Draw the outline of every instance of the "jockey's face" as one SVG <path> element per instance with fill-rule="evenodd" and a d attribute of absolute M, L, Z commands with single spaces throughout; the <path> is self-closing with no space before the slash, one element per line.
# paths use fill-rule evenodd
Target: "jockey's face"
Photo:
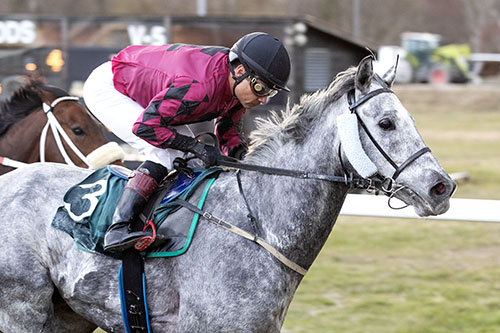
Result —
<path fill-rule="evenodd" d="M 261 104 L 266 104 L 268 100 L 269 96 L 264 96 L 260 97 L 255 94 L 250 84 L 250 81 L 245 79 L 238 84 L 235 89 L 235 93 L 236 97 L 240 102 L 245 109 L 250 109 Z M 235 73 L 236 77 L 238 77 L 244 74 L 245 70 L 242 65 L 238 65 L 235 69 Z"/>

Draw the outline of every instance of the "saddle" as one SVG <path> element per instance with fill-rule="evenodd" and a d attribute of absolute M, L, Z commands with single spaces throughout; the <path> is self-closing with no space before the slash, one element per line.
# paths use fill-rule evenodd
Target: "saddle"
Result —
<path fill-rule="evenodd" d="M 187 170 L 183 169 L 172 172 L 160 185 L 150 198 L 138 218 L 143 224 L 154 223 L 156 231 L 156 241 L 148 247 L 144 255 L 148 257 L 165 257 L 179 255 L 188 250 L 200 215 L 183 210 L 182 218 L 175 217 L 182 206 L 176 203 L 176 198 L 192 202 L 196 206 L 202 207 L 204 201 L 210 187 L 217 177 L 221 169 L 216 167 L 211 169 Z M 75 241 L 79 249 L 89 252 L 98 253 L 114 257 L 119 255 L 105 252 L 103 248 L 103 240 L 107 229 L 110 224 L 116 203 L 127 181 L 130 170 L 123 167 L 109 165 L 95 171 L 81 182 L 71 187 L 64 196 L 64 205 L 59 207 L 52 221 L 52 226 L 69 234 Z"/>

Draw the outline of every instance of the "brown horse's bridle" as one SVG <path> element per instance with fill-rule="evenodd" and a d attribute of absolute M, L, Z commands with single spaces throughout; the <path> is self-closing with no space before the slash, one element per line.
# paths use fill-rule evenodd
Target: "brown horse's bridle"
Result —
<path fill-rule="evenodd" d="M 80 159 L 90 168 L 90 165 L 87 159 L 71 140 L 57 120 L 53 113 L 53 111 L 57 104 L 64 101 L 79 101 L 79 98 L 74 96 L 64 96 L 56 99 L 49 105 L 45 103 L 42 104 L 43 109 L 48 119 L 46 124 L 42 131 L 40 138 L 40 162 L 45 162 L 45 147 L 46 139 L 49 127 L 51 129 L 58 148 L 65 161 L 66 164 L 76 166 L 67 153 L 61 140 L 61 136 L 67 144 Z"/>

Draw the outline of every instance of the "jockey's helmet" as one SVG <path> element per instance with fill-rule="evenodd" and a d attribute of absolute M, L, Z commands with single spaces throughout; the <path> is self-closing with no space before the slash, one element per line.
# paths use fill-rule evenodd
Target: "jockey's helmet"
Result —
<path fill-rule="evenodd" d="M 230 63 L 237 59 L 244 67 L 246 71 L 246 76 L 256 76 L 272 89 L 290 91 L 286 84 L 288 80 L 290 72 L 290 59 L 287 51 L 282 42 L 266 33 L 260 32 L 255 32 L 246 35 L 241 38 L 234 44 L 230 50 L 229 59 Z M 231 71 L 234 76 L 234 70 L 230 64 Z"/>

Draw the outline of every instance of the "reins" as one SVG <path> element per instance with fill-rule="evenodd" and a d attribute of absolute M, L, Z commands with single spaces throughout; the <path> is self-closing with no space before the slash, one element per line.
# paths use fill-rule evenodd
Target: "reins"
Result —
<path fill-rule="evenodd" d="M 357 108 L 373 97 L 383 93 L 394 93 L 390 88 L 382 88 L 370 92 L 356 101 L 354 88 L 348 92 L 348 96 L 349 110 L 356 115 L 358 121 L 363 129 L 377 149 L 384 157 L 395 169 L 395 173 L 390 177 L 384 177 L 377 173 L 372 178 L 354 177 L 352 172 L 348 176 L 343 164 L 341 156 L 341 147 L 339 144 L 339 155 L 344 171 L 344 176 L 338 176 L 298 170 L 269 167 L 251 164 L 243 163 L 236 159 L 226 156 L 221 156 L 218 161 L 218 165 L 236 169 L 238 170 L 236 174 L 239 191 L 247 208 L 248 216 L 255 234 L 252 234 L 225 221 L 187 202 L 178 200 L 179 204 L 199 214 L 209 221 L 258 244 L 265 248 L 269 252 L 289 268 L 302 275 L 306 274 L 307 270 L 287 258 L 263 239 L 258 237 L 257 220 L 243 191 L 240 176 L 240 170 L 253 171 L 271 175 L 291 177 L 301 179 L 307 179 L 342 183 L 351 188 L 362 188 L 368 191 L 375 190 L 377 194 L 380 190 L 389 196 L 388 206 L 394 209 L 400 209 L 405 207 L 400 207 L 396 208 L 391 205 L 390 201 L 396 193 L 407 187 L 405 186 L 398 186 L 394 189 L 396 183 L 395 181 L 404 169 L 421 156 L 430 151 L 429 147 L 425 147 L 413 154 L 404 162 L 398 166 L 389 156 L 376 141 L 375 139 L 356 111 Z"/>
<path fill-rule="evenodd" d="M 390 177 L 382 177 L 377 174 L 375 178 L 370 178 L 356 177 L 351 173 L 348 175 L 346 171 L 343 176 L 339 176 L 316 173 L 307 171 L 268 167 L 250 164 L 242 163 L 233 158 L 224 156 L 218 160 L 219 165 L 237 169 L 260 172 L 267 174 L 292 177 L 302 179 L 307 179 L 327 181 L 332 182 L 343 183 L 351 188 L 360 188 L 369 191 L 374 190 L 381 191 L 392 198 L 396 192 L 402 190 L 402 186 L 395 190 L 393 188 L 396 183 L 395 181 L 402 171 L 413 162 L 424 154 L 431 151 L 429 147 L 424 147 L 413 154 L 404 162 L 398 166 L 382 148 L 378 143 L 356 111 L 357 108 L 372 98 L 382 93 L 394 93 L 390 88 L 381 88 L 372 91 L 362 96 L 359 100 L 355 101 L 355 89 L 349 91 L 347 96 L 349 105 L 349 110 L 356 115 L 357 119 L 363 129 L 377 149 L 395 170 L 394 174 Z M 389 204 L 391 208 L 396 209 Z"/>
<path fill-rule="evenodd" d="M 254 171 L 271 175 L 285 176 L 302 179 L 308 179 L 342 183 L 352 188 L 362 188 L 367 189 L 379 185 L 379 180 L 374 179 L 354 177 L 353 174 L 341 176 L 337 176 L 304 171 L 279 168 L 268 167 L 257 165 L 242 163 L 231 157 L 224 156 L 218 160 L 218 165 L 241 170 Z"/>
<path fill-rule="evenodd" d="M 258 236 L 257 220 L 243 191 L 239 170 L 246 170 L 259 172 L 274 175 L 292 177 L 302 179 L 312 179 L 326 181 L 343 183 L 351 187 L 359 187 L 367 189 L 372 188 L 383 189 L 383 182 L 373 179 L 357 178 L 353 178 L 352 173 L 349 178 L 347 175 L 343 177 L 313 173 L 302 171 L 267 167 L 256 165 L 242 163 L 235 159 L 225 156 L 218 161 L 218 165 L 224 166 L 237 169 L 236 175 L 238 184 L 239 192 L 242 197 L 248 212 L 247 216 L 253 229 L 254 233 L 250 233 L 203 210 L 183 200 L 176 200 L 180 205 L 202 216 L 208 221 L 213 223 L 227 230 L 256 243 L 261 246 L 286 266 L 304 276 L 308 270 L 304 268 L 286 257 L 274 247 Z"/>

